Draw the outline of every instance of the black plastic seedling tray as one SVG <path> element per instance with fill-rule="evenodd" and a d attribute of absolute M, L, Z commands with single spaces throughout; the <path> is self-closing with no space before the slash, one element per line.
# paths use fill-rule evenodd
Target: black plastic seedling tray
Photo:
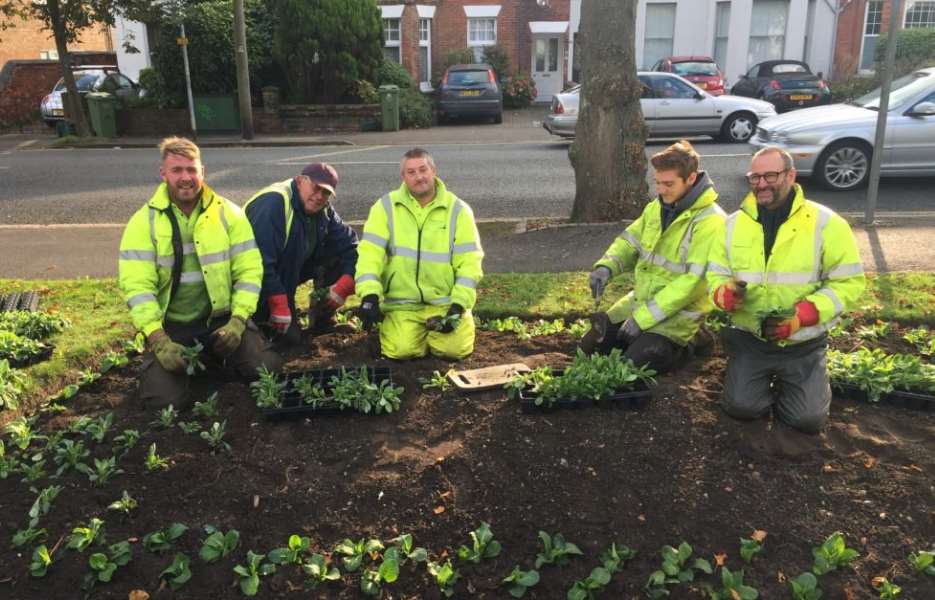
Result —
<path fill-rule="evenodd" d="M 901 390 L 897 390 L 881 396 L 879 402 L 899 407 L 925 411 L 935 412 L 935 395 Z M 831 387 L 838 395 L 858 401 L 869 402 L 867 393 L 857 386 L 849 384 L 835 383 Z"/>
<path fill-rule="evenodd" d="M 37 353 L 22 359 L 18 359 L 8 358 L 9 367 L 22 369 L 33 364 L 48 360 L 54 352 L 54 347 L 50 345 L 44 345 L 44 347 Z"/>
<path fill-rule="evenodd" d="M 522 390 L 519 395 L 522 410 L 529 413 L 542 412 L 549 412 L 562 409 L 576 409 L 597 406 L 613 408 L 638 409 L 645 407 L 653 397 L 653 389 L 643 381 L 638 380 L 631 389 L 621 390 L 606 398 L 599 400 L 570 398 L 558 400 L 550 406 L 535 404 L 539 394 L 528 390 Z M 557 376 L 561 371 L 555 371 Z"/>
<path fill-rule="evenodd" d="M 303 404 L 302 398 L 292 387 L 292 382 L 304 376 L 308 376 L 321 385 L 328 395 L 332 390 L 330 383 L 332 377 L 341 375 L 342 368 L 328 368 L 286 373 L 287 386 L 282 395 L 282 405 L 278 408 L 259 408 L 261 414 L 268 419 L 281 418 L 299 418 L 320 415 L 334 414 L 343 412 L 354 413 L 350 410 L 343 410 L 332 398 L 327 397 L 318 403 L 315 407 Z M 392 374 L 391 369 L 384 367 L 367 367 L 369 382 L 376 383 L 387 381 L 392 383 Z M 359 371 L 361 367 L 345 367 L 347 371 Z"/>

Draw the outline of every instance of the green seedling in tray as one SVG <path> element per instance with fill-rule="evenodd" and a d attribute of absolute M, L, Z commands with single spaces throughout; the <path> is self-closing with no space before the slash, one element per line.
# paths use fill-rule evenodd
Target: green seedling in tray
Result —
<path fill-rule="evenodd" d="M 260 367 L 257 372 L 258 374 L 258 379 L 250 384 L 252 394 L 255 400 L 257 408 L 281 408 L 282 404 L 281 396 L 287 384 L 286 382 L 281 380 L 277 374 L 270 371 L 264 367 Z"/>
<path fill-rule="evenodd" d="M 323 386 L 312 377 L 306 374 L 292 380 L 291 387 L 299 396 L 302 400 L 302 403 L 313 408 L 319 408 L 323 402 L 327 397 Z"/>

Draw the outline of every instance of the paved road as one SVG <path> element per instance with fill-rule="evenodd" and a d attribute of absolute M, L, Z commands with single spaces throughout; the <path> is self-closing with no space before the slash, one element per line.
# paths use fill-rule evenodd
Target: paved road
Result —
<path fill-rule="evenodd" d="M 0 224 L 27 224 L 123 223 L 145 201 L 158 181 L 158 157 L 154 149 L 87 149 L 35 150 L 33 146 L 19 147 L 23 139 L 0 135 Z M 570 212 L 574 195 L 574 174 L 567 157 L 567 143 L 545 140 L 528 142 L 461 144 L 424 144 L 436 156 L 442 178 L 457 193 L 470 203 L 480 219 L 531 217 L 566 217 Z M 404 146 L 315 146 L 298 148 L 208 148 L 204 152 L 208 182 L 220 192 L 239 203 L 268 183 L 291 176 L 312 160 L 325 160 L 337 166 L 341 176 L 338 210 L 347 220 L 365 219 L 368 208 L 379 195 L 398 185 L 398 161 Z M 742 175 L 748 164 L 748 147 L 701 141 L 697 145 L 706 167 L 719 187 L 724 209 L 735 209 L 747 190 Z M 932 190 L 935 178 L 883 180 L 879 205 L 883 219 L 896 213 L 920 218 L 935 215 Z M 805 181 L 809 195 L 841 212 L 857 214 L 863 212 L 864 192 L 844 194 L 826 192 Z M 664 147 L 664 143 L 651 143 L 646 150 L 650 154 Z"/>

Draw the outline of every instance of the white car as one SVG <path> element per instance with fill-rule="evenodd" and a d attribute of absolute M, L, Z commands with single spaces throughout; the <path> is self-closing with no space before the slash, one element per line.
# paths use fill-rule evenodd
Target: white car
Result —
<path fill-rule="evenodd" d="M 145 92 L 139 85 L 120 73 L 116 66 L 107 66 L 89 65 L 72 68 L 79 95 L 91 92 L 109 92 L 122 99 L 140 97 L 144 96 Z M 64 120 L 64 109 L 62 101 L 62 92 L 66 90 L 64 79 L 60 78 L 50 93 L 44 97 L 40 104 L 40 110 L 43 120 L 50 126 L 54 127 L 57 122 Z"/>
<path fill-rule="evenodd" d="M 792 154 L 797 172 L 802 175 L 815 177 L 821 184 L 832 190 L 847 191 L 865 184 L 869 174 L 880 100 L 880 88 L 851 102 L 804 109 L 777 116 L 761 122 L 756 135 L 750 141 L 751 147 L 779 146 Z M 935 67 L 919 70 L 893 81 L 888 106 L 885 146 L 881 162 L 881 175 L 935 175 Z"/>
<path fill-rule="evenodd" d="M 755 132 L 759 121 L 777 115 L 773 104 L 757 99 L 726 95 L 713 96 L 678 75 L 662 72 L 640 72 L 638 76 L 642 84 L 641 109 L 651 137 L 672 137 L 710 135 L 734 143 L 747 142 Z M 580 85 L 554 96 L 550 111 L 543 123 L 544 128 L 552 134 L 564 137 L 574 137 L 577 120 Z"/>

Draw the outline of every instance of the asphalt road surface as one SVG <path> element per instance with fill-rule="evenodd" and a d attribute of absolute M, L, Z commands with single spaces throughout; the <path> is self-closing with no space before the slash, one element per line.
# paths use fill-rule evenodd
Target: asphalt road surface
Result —
<path fill-rule="evenodd" d="M 0 224 L 60 224 L 123 223 L 148 199 L 158 182 L 158 153 L 153 149 L 83 149 L 35 150 L 0 141 Z M 435 155 L 440 175 L 450 189 L 472 205 L 478 219 L 569 216 L 574 198 L 574 173 L 568 160 L 566 141 L 481 144 L 429 144 L 425 146 Z M 329 146 L 290 148 L 211 148 L 203 150 L 208 182 L 218 192 L 240 204 L 265 185 L 297 174 L 306 163 L 321 160 L 335 165 L 341 177 L 336 208 L 346 220 L 363 220 L 375 199 L 399 185 L 399 160 L 403 149 L 396 146 Z M 710 173 L 720 192 L 722 206 L 729 211 L 737 207 L 747 190 L 743 174 L 749 166 L 749 147 L 701 141 L 695 145 L 702 156 L 702 166 Z M 907 179 L 885 179 L 881 185 L 878 216 L 935 217 L 935 177 Z M 803 180 L 808 196 L 846 214 L 863 214 L 865 192 L 835 193 L 822 190 L 813 182 Z M 666 143 L 648 144 L 648 155 L 664 147 Z"/>

